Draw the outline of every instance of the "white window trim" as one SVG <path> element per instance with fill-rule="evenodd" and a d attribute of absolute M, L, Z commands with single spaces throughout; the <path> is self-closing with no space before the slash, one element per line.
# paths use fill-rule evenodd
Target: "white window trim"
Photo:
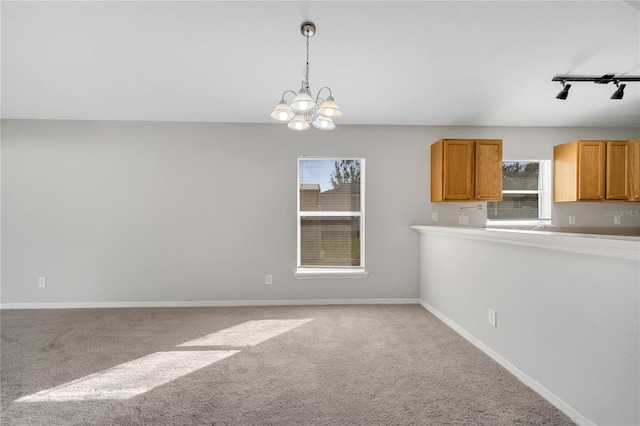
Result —
<path fill-rule="evenodd" d="M 368 277 L 368 272 L 366 272 L 364 268 L 349 268 L 344 270 L 319 268 L 298 268 L 294 273 L 294 277 L 297 279 L 324 279 L 328 278 L 335 279 L 363 279 Z"/>
<path fill-rule="evenodd" d="M 353 157 L 331 156 L 324 157 L 306 156 L 300 156 L 297 160 L 296 215 L 297 225 L 297 247 L 296 252 L 297 260 L 294 275 L 296 279 L 361 279 L 369 277 L 365 269 L 365 211 L 366 173 L 365 164 L 366 162 L 364 157 Z M 361 163 L 361 186 L 360 190 L 361 204 L 361 211 L 357 212 L 348 211 L 340 212 L 333 211 L 329 212 L 316 211 L 304 212 L 300 212 L 300 166 L 301 160 L 359 160 Z M 351 216 L 360 217 L 360 254 L 361 266 L 355 267 L 305 267 L 301 266 L 301 248 L 300 244 L 301 226 L 301 218 L 311 216 Z"/>
<path fill-rule="evenodd" d="M 539 199 L 538 212 L 538 219 L 523 219 L 499 220 L 487 218 L 486 225 L 492 227 L 534 226 L 547 226 L 551 225 L 551 208 L 552 202 L 551 198 L 552 190 L 552 177 L 551 173 L 552 167 L 552 163 L 551 159 L 545 158 L 537 159 L 503 159 L 503 162 L 538 162 L 540 165 L 538 183 L 538 190 L 503 190 L 502 194 L 538 194 Z"/>

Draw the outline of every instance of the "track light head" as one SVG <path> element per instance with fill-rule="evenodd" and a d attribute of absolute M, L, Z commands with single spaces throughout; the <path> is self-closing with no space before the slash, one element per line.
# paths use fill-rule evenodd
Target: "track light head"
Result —
<path fill-rule="evenodd" d="M 565 82 L 563 82 L 563 88 L 558 94 L 556 97 L 557 99 L 566 100 L 570 87 L 571 89 L 571 84 L 565 84 Z"/>
<path fill-rule="evenodd" d="M 619 84 L 621 85 L 616 84 L 618 87 L 611 97 L 611 99 L 622 99 L 624 95 L 624 89 L 626 86 L 626 84 Z"/>

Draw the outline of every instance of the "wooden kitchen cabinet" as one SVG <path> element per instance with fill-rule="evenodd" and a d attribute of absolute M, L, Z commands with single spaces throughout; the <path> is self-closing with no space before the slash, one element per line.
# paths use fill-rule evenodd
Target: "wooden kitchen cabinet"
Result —
<path fill-rule="evenodd" d="M 605 183 L 605 199 L 610 200 L 616 200 L 625 201 L 629 199 L 629 184 L 630 180 L 629 171 L 629 145 L 628 141 L 611 141 L 606 143 L 606 163 L 605 168 L 606 172 Z"/>
<path fill-rule="evenodd" d="M 443 139 L 431 145 L 431 201 L 435 202 L 444 201 L 498 201 L 502 199 L 502 140 L 475 140 Z"/>
<path fill-rule="evenodd" d="M 640 201 L 640 139 L 629 141 L 629 153 L 628 151 L 629 159 L 629 201 Z"/>
<path fill-rule="evenodd" d="M 629 200 L 630 177 L 629 146 L 629 141 L 611 141 L 577 140 L 554 147 L 554 202 L 586 201 L 624 201 Z"/>

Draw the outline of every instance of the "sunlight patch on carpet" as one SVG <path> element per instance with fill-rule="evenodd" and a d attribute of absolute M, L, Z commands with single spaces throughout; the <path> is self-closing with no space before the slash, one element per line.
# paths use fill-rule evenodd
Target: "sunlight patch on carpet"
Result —
<path fill-rule="evenodd" d="M 14 402 L 78 401 L 115 399 L 128 399 L 191 373 L 237 353 L 239 350 L 216 350 L 214 351 L 190 351 L 158 352 L 114 367 L 59 386 L 20 398 Z"/>
<path fill-rule="evenodd" d="M 252 346 L 289 331 L 294 328 L 313 320 L 312 319 L 264 320 L 249 321 L 178 345 L 178 347 L 197 346 L 231 346 L 235 347 Z"/>

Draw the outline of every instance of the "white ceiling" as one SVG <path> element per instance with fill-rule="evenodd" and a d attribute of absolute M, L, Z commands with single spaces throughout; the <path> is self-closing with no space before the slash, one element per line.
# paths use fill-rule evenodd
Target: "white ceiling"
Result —
<path fill-rule="evenodd" d="M 628 83 L 623 100 L 609 100 L 615 86 L 575 82 L 566 101 L 554 99 L 562 84 L 550 81 L 555 74 L 603 75 L 608 73 L 640 75 L 640 1 L 356 1 L 110 2 L 1 2 L 2 64 L 2 118 L 182 121 L 250 123 L 267 123 L 284 90 L 300 88 L 305 58 L 305 39 L 298 30 L 303 20 L 314 20 L 318 32 L 310 41 L 310 83 L 312 92 L 329 85 L 344 114 L 336 124 L 640 127 L 640 83 Z"/>

